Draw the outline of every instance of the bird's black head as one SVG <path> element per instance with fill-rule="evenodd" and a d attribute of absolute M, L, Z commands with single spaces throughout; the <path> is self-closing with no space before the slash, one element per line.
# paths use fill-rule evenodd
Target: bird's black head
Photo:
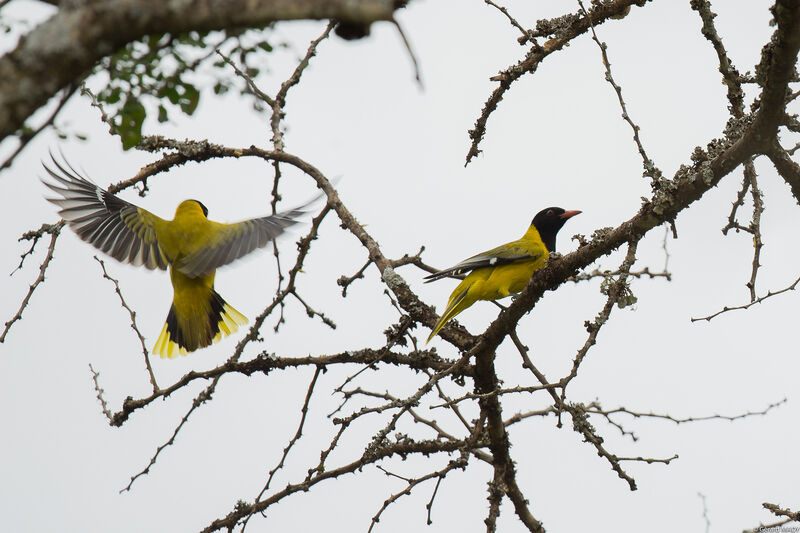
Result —
<path fill-rule="evenodd" d="M 208 209 L 203 203 L 198 200 L 193 199 L 190 201 L 193 201 L 197 203 L 201 208 L 206 218 L 208 217 Z"/>
<path fill-rule="evenodd" d="M 581 213 L 581 211 L 566 211 L 559 207 L 549 207 L 539 212 L 533 219 L 531 224 L 536 227 L 542 240 L 549 252 L 556 252 L 556 236 L 558 232 L 568 219 L 576 215 Z"/>

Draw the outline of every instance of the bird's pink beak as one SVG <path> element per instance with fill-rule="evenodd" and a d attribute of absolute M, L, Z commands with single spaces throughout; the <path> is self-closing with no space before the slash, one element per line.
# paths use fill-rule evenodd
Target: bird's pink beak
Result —
<path fill-rule="evenodd" d="M 565 211 L 560 217 L 560 218 L 566 220 L 583 212 L 579 210 L 573 210 L 571 211 Z"/>

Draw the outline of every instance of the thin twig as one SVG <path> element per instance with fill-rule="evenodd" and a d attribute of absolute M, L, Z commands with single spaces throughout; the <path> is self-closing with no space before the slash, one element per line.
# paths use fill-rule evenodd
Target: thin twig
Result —
<path fill-rule="evenodd" d="M 527 30 L 519 24 L 515 18 L 511 16 L 507 9 L 507 8 L 500 6 L 491 0 L 484 0 L 486 4 L 491 6 L 495 8 L 501 12 L 509 21 L 512 25 L 520 31 L 524 40 L 523 42 L 529 40 L 536 46 L 538 46 L 531 32 Z"/>
<path fill-rule="evenodd" d="M 579 368 L 591 347 L 595 345 L 600 330 L 607 322 L 615 305 L 621 305 L 620 301 L 629 290 L 627 285 L 628 273 L 636 260 L 637 240 L 629 243 L 626 256 L 619 268 L 620 274 L 614 282 L 610 284 L 607 290 L 607 299 L 603 307 L 596 317 L 592 322 L 586 321 L 585 325 L 589 334 L 583 345 L 578 351 L 573 361 L 573 365 L 569 375 L 559 381 L 561 389 L 561 397 L 559 405 L 563 406 L 565 402 L 567 385 L 577 376 Z"/>
<path fill-rule="evenodd" d="M 33 139 L 48 127 L 53 125 L 58 115 L 80 85 L 76 82 L 71 84 L 63 89 L 58 102 L 50 115 L 34 130 L 23 131 L 18 134 L 19 144 L 16 148 L 0 165 L 0 171 L 11 166 L 12 162 Z"/>
<path fill-rule="evenodd" d="M 99 382 L 99 373 L 94 370 L 93 366 L 89 363 L 89 367 L 92 374 L 92 377 L 97 398 L 101 404 L 101 408 L 103 413 L 110 422 L 114 418 L 109 408 L 104 396 L 104 389 L 100 387 Z"/>
<path fill-rule="evenodd" d="M 313 393 L 319 376 L 323 367 L 317 366 L 307 389 L 307 391 L 301 411 L 301 417 L 295 434 L 284 449 L 281 457 L 277 465 L 269 471 L 267 480 L 264 486 L 254 501 L 258 503 L 269 488 L 276 473 L 285 465 L 285 461 L 290 451 L 302 436 L 310 402 Z M 245 518 L 242 524 L 241 533 L 244 533 L 247 523 L 252 515 Z"/>
<path fill-rule="evenodd" d="M 390 21 L 394 24 L 408 53 L 414 68 L 415 78 L 421 90 L 424 88 L 418 61 L 412 48 L 410 42 L 398 21 L 394 18 Z"/>
<path fill-rule="evenodd" d="M 114 284 L 116 293 L 122 305 L 128 312 L 130 316 L 131 327 L 135 332 L 140 342 L 146 367 L 154 393 L 156 393 L 160 390 L 157 384 L 156 380 L 149 358 L 149 353 L 146 347 L 144 338 L 136 323 L 136 314 L 127 304 L 121 292 L 118 281 L 110 276 L 106 269 L 104 261 L 99 258 L 95 254 L 94 259 L 100 264 L 103 274 L 103 278 L 109 280 Z"/>
<path fill-rule="evenodd" d="M 775 292 L 769 291 L 766 295 L 759 297 L 748 303 L 743 305 L 730 307 L 726 306 L 722 309 L 710 315 L 696 318 L 696 317 L 691 318 L 691 322 L 704 321 L 710 321 L 714 318 L 726 312 L 737 310 L 744 310 L 762 302 L 767 299 L 780 294 L 790 291 L 795 290 L 796 286 L 800 283 L 800 278 L 798 278 L 788 286 Z"/>
<path fill-rule="evenodd" d="M 47 253 L 39 268 L 39 274 L 33 284 L 31 284 L 27 293 L 23 299 L 17 312 L 9 321 L 5 322 L 3 331 L 0 335 L 0 343 L 3 343 L 12 325 L 17 321 L 21 320 L 23 312 L 28 305 L 33 294 L 39 285 L 44 282 L 46 270 L 54 256 L 54 252 L 57 239 L 64 224 L 63 220 L 58 223 L 50 225 L 44 223 L 39 230 L 33 232 L 29 232 L 22 236 L 19 240 L 28 239 L 38 239 L 45 233 L 50 234 L 50 242 Z M 23 261 L 25 256 L 23 254 Z"/>
<path fill-rule="evenodd" d="M 597 278 L 602 278 L 606 279 L 614 276 L 618 276 L 622 273 L 619 269 L 613 270 L 602 270 L 596 268 L 590 272 L 582 272 L 566 280 L 575 283 Z M 660 272 L 653 272 L 647 266 L 642 269 L 637 271 L 631 271 L 627 273 L 628 277 L 637 278 L 650 278 L 648 279 L 664 278 L 671 282 L 672 274 L 665 269 Z"/>
<path fill-rule="evenodd" d="M 452 460 L 448 465 L 441 469 L 424 475 L 418 478 L 406 478 L 388 473 L 387 474 L 402 479 L 408 483 L 403 490 L 393 494 L 383 502 L 380 508 L 372 518 L 367 533 L 371 533 L 376 524 L 379 522 L 382 515 L 385 510 L 403 496 L 410 495 L 413 489 L 424 482 L 434 478 L 438 478 L 436 489 L 444 477 L 451 471 L 458 468 L 462 468 L 465 466 L 458 460 Z M 428 519 L 430 516 L 430 508 L 428 508 Z"/>
<path fill-rule="evenodd" d="M 158 458 L 163 450 L 172 445 L 173 445 L 177 436 L 195 410 L 201 405 L 210 399 L 219 379 L 217 377 L 212 383 L 193 400 L 192 405 L 189 410 L 185 413 L 167 441 L 159 445 L 146 466 L 131 477 L 128 484 L 119 491 L 120 494 L 131 490 L 134 483 L 137 479 L 145 475 L 149 474 L 150 469 L 156 464 Z M 112 426 L 116 420 L 117 415 L 112 415 Z"/>
<path fill-rule="evenodd" d="M 752 158 L 744 164 L 744 178 L 750 182 L 750 190 L 753 203 L 753 212 L 750 227 L 753 237 L 753 244 L 754 250 L 752 263 L 751 276 L 746 285 L 749 289 L 751 302 L 755 301 L 757 297 L 756 292 L 756 279 L 760 265 L 760 257 L 763 244 L 761 229 L 761 217 L 764 210 L 763 195 L 759 188 L 755 169 Z"/>
<path fill-rule="evenodd" d="M 765 502 L 761 505 L 772 513 L 777 516 L 783 516 L 788 518 L 792 521 L 800 521 L 800 512 L 797 512 L 782 508 L 775 504 Z"/>
<path fill-rule="evenodd" d="M 700 416 L 692 416 L 683 418 L 679 418 L 666 414 L 659 414 L 651 412 L 642 412 L 634 411 L 624 407 L 619 407 L 614 409 L 604 410 L 597 406 L 587 406 L 586 412 L 594 414 L 599 414 L 608 417 L 610 415 L 620 413 L 629 415 L 635 418 L 653 418 L 667 420 L 679 425 L 680 424 L 690 423 L 702 421 L 719 420 L 733 421 L 749 417 L 766 415 L 769 411 L 786 403 L 788 399 L 784 398 L 779 401 L 770 404 L 762 410 L 756 411 L 749 411 L 734 415 L 719 415 L 719 414 Z"/>
<path fill-rule="evenodd" d="M 698 497 L 701 499 L 702 503 L 703 516 L 705 523 L 705 533 L 709 533 L 711 524 L 710 519 L 708 515 L 708 509 L 707 505 L 706 496 L 702 493 L 698 491 Z"/>
<path fill-rule="evenodd" d="M 600 41 L 596 33 L 592 16 L 585 8 L 582 0 L 578 0 L 578 4 L 585 17 L 589 22 L 593 41 L 597 44 L 601 51 L 602 61 L 605 68 L 605 77 L 616 93 L 619 104 L 622 111 L 622 117 L 629 125 L 633 132 L 633 138 L 643 162 L 644 175 L 651 178 L 654 190 L 658 189 L 660 181 L 664 178 L 662 172 L 656 167 L 654 163 L 648 156 L 641 142 L 639 135 L 640 127 L 634 123 L 630 116 L 625 102 L 622 96 L 622 89 L 614 80 L 610 64 L 607 53 L 607 44 Z"/>
<path fill-rule="evenodd" d="M 616 457 L 616 460 L 621 462 L 623 461 L 627 461 L 644 462 L 648 464 L 658 463 L 669 464 L 674 460 L 679 458 L 678 454 L 674 454 L 672 457 L 666 458 L 655 458 L 633 457 Z"/>

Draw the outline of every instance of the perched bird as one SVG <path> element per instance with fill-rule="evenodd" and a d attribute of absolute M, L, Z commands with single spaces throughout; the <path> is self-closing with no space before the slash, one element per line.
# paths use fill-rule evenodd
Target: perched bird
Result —
<path fill-rule="evenodd" d="M 295 223 L 309 203 L 294 209 L 272 215 L 230 224 L 209 221 L 207 207 L 197 200 L 185 200 L 178 205 L 173 220 L 165 220 L 116 196 L 97 186 L 67 163 L 63 165 L 53 158 L 54 169 L 42 164 L 55 183 L 41 179 L 45 185 L 63 198 L 47 198 L 60 208 L 59 213 L 80 238 L 120 261 L 152 269 L 169 270 L 174 293 L 173 302 L 162 330 L 153 349 L 153 353 L 172 358 L 203 348 L 238 330 L 238 326 L 247 323 L 247 318 L 227 303 L 213 288 L 216 269 L 268 244 Z"/>
<path fill-rule="evenodd" d="M 535 271 L 545 266 L 550 253 L 555 252 L 557 233 L 569 218 L 581 213 L 581 211 L 567 211 L 558 207 L 549 207 L 536 214 L 525 234 L 520 239 L 471 257 L 455 265 L 425 277 L 427 283 L 446 277 L 470 272 L 450 295 L 446 309 L 432 331 L 426 342 L 430 341 L 448 321 L 479 300 L 496 300 L 522 290 Z"/>

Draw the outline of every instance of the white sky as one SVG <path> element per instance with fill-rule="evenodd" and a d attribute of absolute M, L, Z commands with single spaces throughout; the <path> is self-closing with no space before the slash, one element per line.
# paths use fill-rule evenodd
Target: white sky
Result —
<path fill-rule="evenodd" d="M 499 12 L 479 1 L 455 3 L 416 1 L 398 16 L 418 57 L 425 87 L 420 91 L 397 31 L 389 24 L 374 24 L 372 37 L 354 42 L 327 40 L 288 100 L 286 148 L 340 181 L 341 198 L 392 258 L 426 246 L 425 262 L 441 267 L 520 236 L 538 209 L 551 205 L 584 211 L 561 231 L 559 251 L 574 250 L 570 235 L 617 224 L 633 215 L 650 188 L 612 89 L 605 80 L 598 47 L 585 34 L 512 87 L 490 120 L 481 156 L 464 169 L 470 129 L 495 84 L 487 79 L 523 56 L 516 32 Z M 672 280 L 635 280 L 636 307 L 615 311 L 567 392 L 570 400 L 683 417 L 742 413 L 787 398 L 788 402 L 763 417 L 689 424 L 617 418 L 640 438 L 635 444 L 598 419 L 595 423 L 609 450 L 620 456 L 681 457 L 669 465 L 623 464 L 640 486 L 634 493 L 570 427 L 556 428 L 554 417 L 531 420 L 510 429 L 520 485 L 548 531 L 707 531 L 699 492 L 705 495 L 712 532 L 736 531 L 774 520 L 760 505 L 766 500 L 798 511 L 798 432 L 796 293 L 783 294 L 755 307 L 692 325 L 688 319 L 747 302 L 753 243 L 747 234 L 720 234 L 739 186 L 740 169 L 677 219 L 678 240 L 668 240 Z M 0 350 L 0 518 L 6 531 L 196 531 L 228 513 L 239 498 L 252 502 L 294 431 L 312 369 L 222 379 L 213 400 L 195 414 L 157 464 L 125 494 L 117 493 L 163 443 L 205 384 L 198 383 L 133 415 L 123 428 L 109 428 L 95 396 L 88 364 L 95 366 L 114 412 L 126 396 L 147 396 L 149 385 L 139 345 L 110 282 L 102 279 L 93 249 L 65 230 L 44 283 Z M 720 135 L 727 119 L 727 102 L 712 47 L 699 35 L 700 19 L 687 3 L 661 0 L 597 28 L 608 47 L 613 70 L 650 157 L 670 177 L 695 148 Z M 299 293 L 338 324 L 333 332 L 292 302 L 278 335 L 271 317 L 262 331 L 264 342 L 245 351 L 250 358 L 263 349 L 288 357 L 383 345 L 382 331 L 398 319 L 373 266 L 342 300 L 336 278 L 357 272 L 367 255 L 330 215 L 300 277 Z M 37 179 L 49 148 L 61 146 L 68 158 L 102 186 L 133 176 L 154 155 L 122 151 L 84 99 L 74 99 L 63 117 L 69 128 L 90 134 L 90 143 L 62 143 L 49 133 L 34 141 L 1 178 L 0 273 L 11 273 L 30 244 L 15 242 L 22 233 L 58 219 Z M 143 199 L 128 190 L 123 197 L 168 218 L 185 197 L 203 200 L 215 220 L 232 221 L 267 213 L 272 168 L 254 160 L 226 160 L 182 166 L 150 182 L 151 194 Z M 405 484 L 372 468 L 295 496 L 249 523 L 247 531 L 365 531 L 382 502 Z M 539 368 L 554 379 L 567 373 L 586 336 L 583 323 L 594 318 L 605 301 L 596 281 L 549 292 L 518 328 Z M 798 277 L 797 204 L 768 161 L 756 162 L 766 206 L 759 294 L 785 287 Z M 244 98 L 231 94 L 222 101 L 206 96 L 195 118 L 163 126 L 148 121 L 145 132 L 208 140 L 230 146 L 269 146 L 268 123 Z M 483 530 L 489 467 L 472 461 L 467 472 L 454 472 L 441 484 L 433 509 L 431 530 Z M 716 2 L 717 27 L 738 70 L 751 71 L 771 33 L 767 2 Z M 273 487 L 302 480 L 335 429 L 326 417 L 342 400 L 330 391 L 355 370 L 333 368 L 320 378 L 303 437 Z M 150 348 L 160 331 L 172 297 L 167 276 L 108 261 L 105 265 L 118 280 Z M 251 320 L 272 298 L 276 274 L 272 252 L 264 252 L 217 272 L 217 291 Z M 279 24 L 274 39 L 291 41 L 295 51 L 276 53 L 260 86 L 272 95 L 324 23 Z M 423 530 L 432 482 L 388 509 L 376 532 Z M 225 361 L 236 341 L 230 339 L 180 360 L 153 361 L 163 387 L 192 369 L 209 369 Z M 47 242 L 42 242 L 20 273 L 0 277 L 0 323 L 10 319 L 37 273 Z M 422 377 L 383 367 L 357 384 L 398 395 L 413 393 Z M 572 2 L 512 2 L 507 6 L 523 25 L 576 8 Z M 353 461 L 384 422 L 375 418 L 358 425 L 329 465 Z M 422 272 L 408 266 L 399 271 L 425 301 L 442 310 L 453 281 L 422 285 Z M 497 352 L 498 371 L 507 386 L 535 384 L 507 342 Z M 285 205 L 295 205 L 313 194 L 311 180 L 284 166 Z M 660 270 L 664 263 L 661 228 L 641 242 L 638 267 Z M 386 468 L 414 478 L 447 464 L 445 458 L 386 462 Z M 480 302 L 458 317 L 475 334 L 497 316 L 497 307 Z M 506 399 L 504 415 L 547 406 L 547 396 Z M 497 529 L 510 533 L 523 529 L 506 500 Z M 280 242 L 283 269 L 290 267 L 301 230 Z M 433 344 L 447 357 L 456 357 L 450 346 L 438 340 Z M 408 424 L 400 429 L 421 438 L 431 434 Z M 622 259 L 619 252 L 599 264 L 614 269 Z M 445 416 L 442 425 L 458 430 Z"/>

